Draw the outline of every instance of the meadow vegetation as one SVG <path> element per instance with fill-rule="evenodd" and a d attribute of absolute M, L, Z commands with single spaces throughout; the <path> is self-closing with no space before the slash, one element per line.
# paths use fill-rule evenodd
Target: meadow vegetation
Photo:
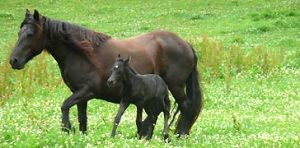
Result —
<path fill-rule="evenodd" d="M 46 146 L 65 147 L 97 147 L 101 146 L 112 147 L 189 147 L 193 146 L 210 147 L 300 147 L 300 79 L 300 2 L 296 0 L 267 0 L 245 1 L 240 0 L 200 1 L 119 1 L 115 2 L 107 1 L 26 1 L 2 0 L 0 8 L 0 147 L 41 147 Z M 103 101 L 95 100 L 89 101 L 88 114 L 88 135 L 82 135 L 78 133 L 77 112 L 76 107 L 72 108 L 70 116 L 72 122 L 77 128 L 77 132 L 69 135 L 64 133 L 60 130 L 60 105 L 71 93 L 63 82 L 57 65 L 54 60 L 48 53 L 44 52 L 26 65 L 25 69 L 21 71 L 12 70 L 8 62 L 9 55 L 17 39 L 17 33 L 26 8 L 31 9 L 38 9 L 40 13 L 52 18 L 68 21 L 121 39 L 159 29 L 163 29 L 175 32 L 192 44 L 195 49 L 199 60 L 198 69 L 200 71 L 205 99 L 203 111 L 192 129 L 190 136 L 180 139 L 171 134 L 171 143 L 164 144 L 161 131 L 163 127 L 162 114 L 158 122 L 152 141 L 137 140 L 135 132 L 135 109 L 132 105 L 124 115 L 115 138 L 110 138 L 113 120 L 119 106 Z"/>

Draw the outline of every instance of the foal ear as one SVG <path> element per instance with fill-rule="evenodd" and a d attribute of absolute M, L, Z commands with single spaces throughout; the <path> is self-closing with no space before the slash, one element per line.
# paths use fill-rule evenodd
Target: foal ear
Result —
<path fill-rule="evenodd" d="M 39 12 L 35 9 L 34 8 L 34 12 L 33 16 L 36 21 L 39 21 L 40 16 Z"/>
<path fill-rule="evenodd" d="M 30 16 L 31 14 L 29 10 L 27 8 L 25 11 L 25 16 L 26 18 Z"/>
<path fill-rule="evenodd" d="M 125 61 L 126 64 L 128 64 L 131 59 L 131 56 L 129 56 Z"/>

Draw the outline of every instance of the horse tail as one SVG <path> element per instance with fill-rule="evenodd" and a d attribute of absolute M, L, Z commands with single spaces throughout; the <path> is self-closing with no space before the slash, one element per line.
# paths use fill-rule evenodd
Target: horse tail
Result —
<path fill-rule="evenodd" d="M 192 108 L 192 113 L 195 113 L 192 115 L 193 119 L 192 126 L 197 119 L 199 115 L 203 108 L 203 94 L 202 89 L 199 82 L 200 80 L 197 69 L 197 63 L 198 59 L 195 52 L 195 49 L 190 45 L 192 49 L 194 56 L 194 66 L 192 71 L 187 80 L 186 85 L 186 91 L 187 95 L 190 100 L 192 105 L 191 110 Z"/>

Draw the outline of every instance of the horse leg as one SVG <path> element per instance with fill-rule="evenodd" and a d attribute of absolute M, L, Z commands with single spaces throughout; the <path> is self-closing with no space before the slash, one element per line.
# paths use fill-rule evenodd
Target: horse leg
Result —
<path fill-rule="evenodd" d="M 179 109 L 181 113 L 181 114 L 178 120 L 177 126 L 175 132 L 176 133 L 180 135 L 178 136 L 187 135 L 188 135 L 192 124 L 191 123 L 193 122 L 191 116 L 191 112 L 189 111 L 190 105 L 191 107 L 191 103 L 190 101 L 186 95 L 184 91 L 184 87 L 178 86 L 169 87 L 170 90 L 175 99 L 178 104 Z"/>
<path fill-rule="evenodd" d="M 142 132 L 142 117 L 143 107 L 141 105 L 137 105 L 137 113 L 136 122 L 138 137 L 138 139 L 141 139 L 142 135 L 141 130 Z"/>
<path fill-rule="evenodd" d="M 73 93 L 69 98 L 64 101 L 62 107 L 61 106 L 62 116 L 62 127 L 63 131 L 69 132 L 71 128 L 71 125 L 69 119 L 69 109 L 74 105 L 81 102 L 82 101 L 86 101 L 92 97 L 92 94 L 87 87 L 85 87 Z"/>
<path fill-rule="evenodd" d="M 121 100 L 118 112 L 115 118 L 112 131 L 111 136 L 112 137 L 114 137 L 116 133 L 117 126 L 119 125 L 121 118 L 121 117 L 123 114 L 125 110 L 126 110 L 129 105 L 130 104 L 122 99 Z"/>
<path fill-rule="evenodd" d="M 86 134 L 87 128 L 87 112 L 86 114 L 87 108 L 87 101 L 84 101 L 77 104 L 78 115 L 79 129 L 82 133 L 82 134 Z"/>

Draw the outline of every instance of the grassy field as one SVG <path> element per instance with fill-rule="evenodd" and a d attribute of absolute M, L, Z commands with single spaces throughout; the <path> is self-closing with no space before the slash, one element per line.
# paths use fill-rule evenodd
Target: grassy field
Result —
<path fill-rule="evenodd" d="M 300 2 L 296 0 L 262 0 L 246 1 L 242 0 L 172 1 L 95 1 L 58 1 L 54 0 L 44 1 L 26 1 L 2 0 L 0 7 L 0 147 L 104 147 L 232 147 L 300 147 L 300 39 Z M 205 105 L 202 113 L 192 129 L 190 136 L 178 139 L 172 134 L 170 143 L 165 144 L 162 139 L 162 119 L 160 118 L 156 127 L 153 139 L 149 142 L 142 140 L 137 140 L 135 136 L 135 109 L 132 105 L 124 115 L 115 138 L 110 138 L 113 119 L 117 111 L 118 106 L 104 101 L 95 100 L 89 101 L 88 112 L 88 135 L 82 135 L 78 133 L 77 112 L 76 107 L 72 108 L 70 116 L 72 123 L 76 126 L 77 132 L 73 134 L 67 135 L 60 130 L 60 107 L 64 99 L 68 97 L 71 93 L 62 80 L 56 63 L 50 55 L 43 53 L 27 64 L 25 69 L 21 71 L 15 71 L 11 69 L 7 59 L 17 39 L 17 33 L 26 8 L 31 10 L 36 9 L 42 14 L 52 18 L 68 21 L 101 32 L 108 34 L 116 38 L 125 38 L 159 29 L 163 29 L 175 32 L 188 41 L 197 49 L 197 53 L 200 62 L 198 68 L 201 73 L 205 99 Z"/>

